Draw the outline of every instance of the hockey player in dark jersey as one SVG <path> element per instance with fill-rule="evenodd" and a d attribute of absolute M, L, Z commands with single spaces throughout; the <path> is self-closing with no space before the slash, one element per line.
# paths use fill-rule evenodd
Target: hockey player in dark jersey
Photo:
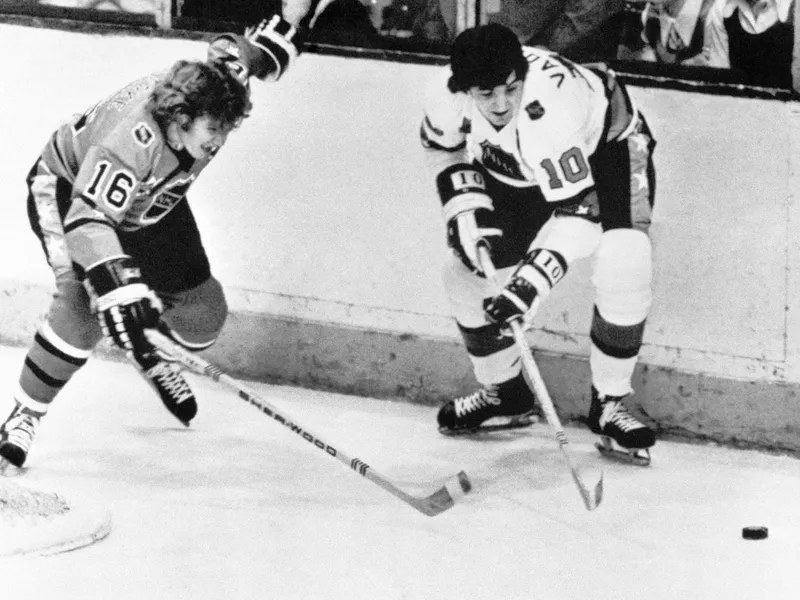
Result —
<path fill-rule="evenodd" d="M 277 80 L 298 54 L 292 39 L 295 29 L 277 15 L 242 34 L 225 34 L 210 42 L 207 61 L 177 61 L 167 73 L 149 76 L 134 82 L 62 125 L 53 135 L 27 176 L 29 220 L 56 278 L 56 290 L 46 318 L 37 331 L 23 366 L 15 394 L 16 405 L 0 429 L 0 460 L 21 468 L 26 459 L 38 424 L 61 389 L 86 362 L 95 346 L 104 336 L 121 349 L 152 386 L 170 412 L 187 427 L 197 412 L 196 399 L 176 363 L 154 349 L 143 336 L 145 328 L 156 328 L 193 352 L 206 349 L 216 340 L 228 313 L 221 284 L 213 277 L 186 194 L 188 189 L 250 112 L 249 79 Z"/>
<path fill-rule="evenodd" d="M 450 65 L 442 69 L 428 88 L 420 137 L 436 180 L 452 255 L 444 270 L 445 290 L 481 388 L 474 394 L 445 403 L 437 415 L 441 432 L 455 434 L 528 425 L 535 398 L 521 374 L 520 352 L 508 330 L 511 320 L 529 327 L 542 301 L 579 258 L 594 257 L 592 280 L 595 293 L 590 355 L 592 382 L 588 425 L 604 440 L 643 456 L 656 440 L 653 431 L 628 413 L 623 400 L 632 393 L 631 378 L 642 343 L 645 321 L 651 305 L 651 244 L 648 232 L 654 200 L 653 140 L 644 119 L 625 89 L 605 66 L 583 67 L 541 48 L 521 47 L 511 29 L 492 24 L 463 31 L 453 43 Z M 477 248 L 488 246 L 503 289 L 486 278 Z M 617 447 L 627 457 L 632 453 Z"/>

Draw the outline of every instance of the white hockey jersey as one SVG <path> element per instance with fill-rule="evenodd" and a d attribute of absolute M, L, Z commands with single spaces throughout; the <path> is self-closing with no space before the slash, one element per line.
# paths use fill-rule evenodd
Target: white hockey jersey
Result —
<path fill-rule="evenodd" d="M 629 95 L 616 81 L 614 73 L 603 65 L 581 66 L 542 48 L 523 47 L 530 66 L 524 85 L 520 108 L 515 118 L 498 132 L 482 115 L 468 93 L 450 91 L 446 84 L 451 74 L 450 66 L 444 67 L 431 83 L 426 92 L 421 138 L 430 162 L 438 170 L 459 162 L 479 162 L 498 180 L 515 187 L 539 186 L 547 202 L 559 202 L 580 198 L 595 185 L 590 163 L 591 157 L 604 142 L 623 139 L 636 127 L 637 112 Z"/>

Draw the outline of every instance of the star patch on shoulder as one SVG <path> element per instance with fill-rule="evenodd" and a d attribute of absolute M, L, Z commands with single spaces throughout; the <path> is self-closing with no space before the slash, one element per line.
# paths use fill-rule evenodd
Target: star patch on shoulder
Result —
<path fill-rule="evenodd" d="M 526 106 L 525 105 L 525 110 L 531 120 L 536 120 L 544 116 L 545 112 L 544 108 L 538 100 L 534 100 Z"/>

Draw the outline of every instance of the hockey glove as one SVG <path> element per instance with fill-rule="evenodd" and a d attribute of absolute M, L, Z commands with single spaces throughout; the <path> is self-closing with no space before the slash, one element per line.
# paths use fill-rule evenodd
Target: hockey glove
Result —
<path fill-rule="evenodd" d="M 495 228 L 483 228 L 478 225 L 476 215 L 480 211 L 485 214 L 494 210 L 492 200 L 487 193 L 483 175 L 469 164 L 458 164 L 448 167 L 437 176 L 437 187 L 443 206 L 442 210 L 447 229 L 448 245 L 471 271 L 484 276 L 478 256 L 478 247 L 482 245 L 491 250 L 488 238 L 502 236 L 502 230 Z"/>
<path fill-rule="evenodd" d="M 208 51 L 208 62 L 222 62 L 246 85 L 250 76 L 267 81 L 277 81 L 293 63 L 299 53 L 295 40 L 296 28 L 276 14 L 268 19 L 263 20 L 258 26 L 247 29 L 244 36 L 231 33 L 224 34 L 216 38 L 210 43 Z"/>
<path fill-rule="evenodd" d="M 129 256 L 119 256 L 94 265 L 87 270 L 86 285 L 95 305 L 96 312 L 104 335 L 116 345 L 125 350 L 140 350 L 148 345 L 143 333 L 144 329 L 154 327 L 158 324 L 163 307 L 161 302 L 154 292 L 142 280 L 140 272 Z"/>
<path fill-rule="evenodd" d="M 538 248 L 531 251 L 513 272 L 508 282 L 499 294 L 490 300 L 485 309 L 485 314 L 490 321 L 499 324 L 506 334 L 507 325 L 512 321 L 521 320 L 526 326 L 532 320 L 540 303 L 556 283 L 562 279 L 567 270 L 567 264 L 562 255 L 556 252 Z"/>

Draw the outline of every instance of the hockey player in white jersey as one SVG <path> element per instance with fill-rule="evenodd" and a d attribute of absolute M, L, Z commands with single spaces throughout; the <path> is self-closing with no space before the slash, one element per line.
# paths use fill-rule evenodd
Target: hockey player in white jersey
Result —
<path fill-rule="evenodd" d="M 520 354 L 507 325 L 516 319 L 529 328 L 539 306 L 576 260 L 593 257 L 594 308 L 591 329 L 591 402 L 587 422 L 591 430 L 625 456 L 642 457 L 655 442 L 655 432 L 629 414 L 623 401 L 632 393 L 631 381 L 651 303 L 651 243 L 648 233 L 654 201 L 655 177 L 652 154 L 655 145 L 645 120 L 614 73 L 602 65 L 580 66 L 542 48 L 521 47 L 515 35 L 502 25 L 492 24 L 465 30 L 453 43 L 450 65 L 443 68 L 427 89 L 421 139 L 441 197 L 451 255 L 443 271 L 445 289 L 481 389 L 468 396 L 449 401 L 437 413 L 440 432 L 451 435 L 528 425 L 535 400 L 521 373 Z M 485 277 L 477 248 L 488 246 L 502 286 L 501 291 Z"/>

